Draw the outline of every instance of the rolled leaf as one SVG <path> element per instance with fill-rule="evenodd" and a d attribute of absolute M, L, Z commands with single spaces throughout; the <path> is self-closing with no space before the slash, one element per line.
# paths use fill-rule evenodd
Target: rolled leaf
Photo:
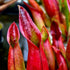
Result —
<path fill-rule="evenodd" d="M 10 26 L 7 33 L 7 41 L 9 44 L 10 45 L 13 47 L 13 45 L 17 43 L 19 40 L 20 36 L 19 31 L 16 24 L 15 23 L 14 21 Z"/>
<path fill-rule="evenodd" d="M 40 31 L 42 36 L 43 41 L 44 41 L 48 38 L 49 34 L 49 33 L 47 29 L 44 24 L 44 20 L 43 22 L 41 15 L 37 10 L 30 6 L 26 3 L 24 2 L 25 5 L 31 10 L 33 17 L 34 21 L 36 25 Z"/>
<path fill-rule="evenodd" d="M 53 54 L 52 46 L 50 44 L 49 40 L 47 38 L 46 41 L 44 43 L 44 51 L 47 58 L 48 63 L 49 65 L 49 69 L 51 70 L 55 70 L 55 61 L 54 52 Z"/>
<path fill-rule="evenodd" d="M 44 25 L 45 27 L 44 22 L 42 18 L 40 13 L 38 12 L 40 11 L 38 11 L 34 8 L 30 6 L 26 3 L 24 1 L 24 3 L 30 10 L 32 14 L 33 18 L 34 21 L 36 25 L 40 31 L 40 33 L 42 28 Z"/>
<path fill-rule="evenodd" d="M 49 46 L 50 44 L 49 42 L 49 45 L 46 43 L 50 41 L 46 39 L 50 38 L 49 37 L 49 33 L 45 26 L 43 20 L 42 22 L 41 15 L 37 12 L 39 11 L 35 11 L 37 10 L 31 7 L 27 4 L 24 2 L 25 5 L 30 9 L 34 16 L 34 19 L 39 30 L 41 31 L 42 39 L 45 45 L 44 44 L 44 49 L 45 51 L 43 52 L 47 52 L 44 54 L 46 54 L 46 58 L 48 58 L 49 67 L 51 70 L 55 70 L 55 61 L 53 52 L 51 46 Z M 36 16 L 37 14 L 37 18 Z M 51 58 L 52 56 L 52 60 Z M 46 41 L 46 42 L 45 43 L 45 41 Z M 49 56 L 48 57 L 48 55 L 49 55 Z"/>
<path fill-rule="evenodd" d="M 28 13 L 23 7 L 19 6 L 19 27 L 20 27 L 20 30 L 22 34 L 27 39 L 28 42 L 29 53 L 28 54 L 27 70 L 49 70 L 49 68 L 48 68 L 48 63 L 47 63 L 47 60 L 43 50 L 43 46 L 41 46 L 42 44 L 41 44 L 41 34 L 40 32 L 35 25 L 32 20 Z M 37 42 L 39 44 L 36 46 L 35 42 Z M 32 37 L 34 36 L 35 38 Z M 33 41 L 33 40 L 35 40 Z M 36 41 L 34 42 L 34 41 Z M 34 34 L 33 33 L 34 33 Z"/>
<path fill-rule="evenodd" d="M 19 36 L 19 31 L 16 24 L 15 23 L 14 21 L 10 26 L 8 30 L 7 36 L 7 40 L 10 46 L 9 48 L 8 59 L 8 70 L 25 70 L 24 60 L 23 59 L 23 55 L 19 45 L 19 40 L 20 36 L 19 38 L 20 34 Z"/>
<path fill-rule="evenodd" d="M 25 70 L 25 66 L 23 58 L 22 52 L 19 46 L 19 45 L 18 43 L 15 47 L 14 45 L 14 49 L 12 46 L 10 46 L 8 54 L 8 70 Z"/>
<path fill-rule="evenodd" d="M 20 25 L 19 23 L 20 30 L 22 34 L 23 36 L 24 34 L 24 37 L 28 38 L 30 40 L 36 45 L 38 46 L 40 43 L 40 38 L 41 38 L 39 30 L 37 28 L 31 18 L 27 12 L 23 7 L 19 6 L 19 21 Z M 22 31 L 23 29 L 24 31 L 25 32 Z M 38 36 L 39 36 L 39 37 L 38 38 Z"/>
<path fill-rule="evenodd" d="M 39 11 L 40 14 L 46 26 L 50 26 L 51 24 L 50 20 L 43 11 L 39 5 L 35 0 L 28 0 L 29 4 L 38 11 Z M 49 22 L 49 23 L 48 24 L 48 22 Z"/>

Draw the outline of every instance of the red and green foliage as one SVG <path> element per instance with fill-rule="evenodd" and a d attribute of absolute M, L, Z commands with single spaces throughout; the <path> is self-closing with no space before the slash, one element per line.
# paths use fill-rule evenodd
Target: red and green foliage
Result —
<path fill-rule="evenodd" d="M 23 2 L 29 9 L 31 12 L 33 20 L 31 18 L 29 14 L 26 10 L 26 9 L 21 6 L 18 6 L 19 10 L 19 26 L 21 34 L 27 39 L 28 45 L 28 57 L 27 66 L 27 70 L 70 70 L 70 39 L 69 39 L 66 51 L 64 45 L 64 41 L 67 41 L 68 37 L 68 28 L 67 24 L 69 23 L 68 20 L 69 19 L 68 16 L 69 0 L 65 1 L 67 0 L 42 0 L 43 5 L 46 11 L 46 12 L 45 14 L 39 5 L 35 0 L 28 0 L 30 5 L 26 4 L 28 3 Z M 9 44 L 10 48 L 9 46 L 8 62 L 8 70 L 25 70 L 24 62 L 21 50 L 19 46 L 19 39 L 20 37 L 18 29 L 14 21 L 9 28 L 8 31 L 7 36 L 7 40 Z M 50 33 L 52 37 L 52 39 L 50 39 L 50 38 Z M 51 22 L 48 22 L 48 18 L 49 20 Z M 51 42 L 50 40 L 52 40 L 52 44 Z M 65 8 L 66 10 L 66 11 L 64 10 Z M 47 24 L 48 28 L 46 26 Z M 49 28 L 50 30 L 47 29 Z M 66 12 L 67 10 L 67 14 Z"/>
<path fill-rule="evenodd" d="M 19 45 L 19 37 L 20 39 L 19 31 L 16 24 L 15 23 L 14 21 L 10 26 L 8 30 L 7 36 L 7 40 L 9 44 L 10 48 L 9 46 L 8 59 L 8 70 L 25 70 L 25 67 L 23 57 L 22 52 Z"/>

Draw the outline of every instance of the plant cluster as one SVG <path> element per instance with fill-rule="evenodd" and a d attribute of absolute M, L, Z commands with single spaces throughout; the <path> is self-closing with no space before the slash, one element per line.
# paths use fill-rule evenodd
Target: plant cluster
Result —
<path fill-rule="evenodd" d="M 19 26 L 21 34 L 27 39 L 28 45 L 28 57 L 27 66 L 27 70 L 70 70 L 70 46 L 69 29 L 70 27 L 68 26 L 70 25 L 69 22 L 69 11 L 70 7 L 69 0 L 42 0 L 42 3 L 45 9 L 46 12 L 46 14 L 35 0 L 28 0 L 30 5 L 26 4 L 28 3 L 23 2 L 28 8 L 31 12 L 33 19 L 33 21 L 29 14 L 26 10 L 26 9 L 21 6 L 18 6 L 19 10 Z M 25 66 L 22 53 L 20 48 L 19 45 L 19 40 L 20 36 L 19 31 L 17 26 L 14 21 L 10 26 L 8 30 L 7 36 L 7 40 L 10 46 L 9 48 L 8 61 L 8 70 L 25 70 Z M 67 47 L 65 51 L 64 44 L 62 43 L 67 42 L 68 39 Z M 51 41 L 49 34 L 50 33 L 52 37 L 52 44 Z M 47 29 L 49 28 L 50 30 Z"/>

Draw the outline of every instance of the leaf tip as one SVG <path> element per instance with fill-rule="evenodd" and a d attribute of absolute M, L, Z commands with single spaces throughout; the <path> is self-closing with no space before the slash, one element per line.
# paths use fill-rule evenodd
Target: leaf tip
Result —
<path fill-rule="evenodd" d="M 13 45 L 19 40 L 20 36 L 18 28 L 15 22 L 13 22 L 10 26 L 7 33 L 7 42 L 10 44 L 8 45 Z"/>

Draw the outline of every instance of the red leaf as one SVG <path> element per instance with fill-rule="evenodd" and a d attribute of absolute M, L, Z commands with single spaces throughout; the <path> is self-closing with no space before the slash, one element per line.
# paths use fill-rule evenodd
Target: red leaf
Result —
<path fill-rule="evenodd" d="M 58 69 L 59 70 L 63 70 L 63 66 L 62 63 L 61 63 Z"/>
<path fill-rule="evenodd" d="M 40 44 L 40 52 L 41 60 L 42 64 L 41 62 L 42 66 L 42 70 L 49 70 L 47 59 L 44 52 L 44 45 L 42 44 Z"/>
<path fill-rule="evenodd" d="M 13 53 L 14 51 L 12 47 L 9 48 L 8 59 L 8 70 L 15 70 L 14 67 L 14 59 L 13 61 L 14 57 L 13 58 L 14 54 Z"/>
<path fill-rule="evenodd" d="M 34 44 L 38 46 L 40 43 L 39 43 L 41 39 L 41 35 L 39 31 L 33 22 L 31 18 L 27 12 L 23 7 L 19 6 L 19 24 L 20 30 L 23 36 L 27 38 L 27 39 L 32 41 Z"/>
<path fill-rule="evenodd" d="M 39 5 L 35 0 L 29 0 L 29 2 L 32 7 L 32 10 L 31 8 L 27 3 L 23 2 L 31 11 L 31 13 L 33 9 L 34 10 L 35 8 L 35 12 L 38 12 L 38 15 L 39 13 L 41 17 L 44 22 L 44 23 L 46 26 L 50 26 L 51 22 L 50 24 L 50 20 L 43 11 Z M 32 14 L 33 16 L 34 18 L 34 14 Z M 34 13 L 34 12 L 33 11 L 33 13 Z"/>
<path fill-rule="evenodd" d="M 12 46 L 10 46 L 8 56 L 8 70 L 19 70 L 17 69 L 21 70 L 25 70 L 25 67 L 23 57 L 22 52 L 19 46 L 19 45 L 18 43 L 15 47 L 14 45 L 14 49 Z"/>
<path fill-rule="evenodd" d="M 47 58 L 48 63 L 49 65 L 49 69 L 51 70 L 55 70 L 55 59 L 54 54 L 52 48 L 48 39 L 46 39 L 46 41 L 44 43 L 44 51 Z"/>
<path fill-rule="evenodd" d="M 42 46 L 40 44 L 40 48 L 41 49 L 37 48 L 38 47 L 28 41 L 28 45 L 29 49 L 28 56 L 27 69 L 28 70 L 49 70 L 47 60 L 45 54 L 44 54 Z"/>
<path fill-rule="evenodd" d="M 70 13 L 70 0 L 67 0 L 67 3 L 69 11 Z"/>
<path fill-rule="evenodd" d="M 10 46 L 11 44 L 12 46 L 19 41 L 20 36 L 19 31 L 16 24 L 15 23 L 14 21 L 10 26 L 7 33 L 7 40 Z"/>
<path fill-rule="evenodd" d="M 38 3 L 34 0 L 28 0 L 28 1 L 32 7 L 36 9 L 37 11 L 42 12 L 43 12 Z"/>
<path fill-rule="evenodd" d="M 54 39 L 55 38 L 57 40 L 60 38 L 61 34 L 61 32 L 57 23 L 55 22 L 54 21 L 51 25 L 51 33 Z"/>
<path fill-rule="evenodd" d="M 28 55 L 27 68 L 27 70 L 43 70 L 41 68 L 41 64 L 40 55 L 39 48 L 38 48 L 33 44 L 28 41 L 28 46 L 29 50 Z"/>
<path fill-rule="evenodd" d="M 66 54 L 63 42 L 62 41 L 62 37 L 60 37 L 59 40 L 53 39 L 53 45 L 59 49 L 60 49 L 61 52 L 64 57 L 66 58 L 65 54 L 66 56 Z"/>
<path fill-rule="evenodd" d="M 66 53 L 66 57 L 67 59 L 69 70 L 70 70 L 70 37 L 67 45 Z"/>
<path fill-rule="evenodd" d="M 58 11 L 59 11 L 59 4 L 58 0 L 53 0 L 54 3 Z"/>
<path fill-rule="evenodd" d="M 55 53 L 58 65 L 59 69 L 61 66 L 63 67 L 63 70 L 68 70 L 67 67 L 67 66 L 66 62 L 64 58 L 61 54 L 61 53 L 56 47 L 52 46 L 53 49 Z M 61 64 L 62 64 L 62 65 L 61 65 Z"/>
<path fill-rule="evenodd" d="M 57 23 L 53 22 L 51 25 L 51 32 L 53 39 L 53 45 L 58 48 L 59 48 L 64 57 L 65 57 L 65 49 L 62 41 L 61 32 L 59 28 Z"/>
<path fill-rule="evenodd" d="M 70 61 L 69 51 L 70 53 L 70 38 L 67 45 L 66 53 L 68 61 L 69 59 Z"/>
<path fill-rule="evenodd" d="M 23 59 L 23 55 L 21 50 L 19 46 L 19 38 L 20 34 L 19 36 L 19 31 L 16 24 L 13 22 L 10 26 L 8 30 L 7 36 L 7 40 L 10 46 L 8 56 L 8 70 L 19 70 L 17 69 L 21 70 L 25 70 L 24 60 Z"/>
<path fill-rule="evenodd" d="M 57 18 L 58 20 L 59 18 L 59 13 L 57 8 L 54 2 L 56 1 L 54 0 L 43 0 L 43 3 L 47 13 L 51 18 L 56 16 Z"/>
<path fill-rule="evenodd" d="M 42 47 L 41 44 L 41 33 L 40 32 L 34 24 L 32 20 L 27 12 L 23 7 L 19 6 L 19 24 L 20 30 L 23 36 L 27 39 L 28 43 L 29 51 L 28 56 L 27 69 L 28 70 L 49 70 L 47 60 Z M 35 38 L 32 39 L 36 41 L 38 40 L 39 41 L 38 45 L 39 43 L 38 47 L 37 47 L 30 37 L 31 35 L 31 37 L 35 34 L 32 34 L 31 30 L 33 30 L 34 31 L 36 35 Z M 37 37 L 37 40 L 34 39 Z"/>
<path fill-rule="evenodd" d="M 38 11 L 34 8 L 30 6 L 26 3 L 24 1 L 24 3 L 30 10 L 32 14 L 33 18 L 34 21 L 39 30 L 41 31 L 41 30 L 44 25 L 45 27 L 44 22 L 42 18 L 40 13 L 38 12 L 40 11 Z"/>

